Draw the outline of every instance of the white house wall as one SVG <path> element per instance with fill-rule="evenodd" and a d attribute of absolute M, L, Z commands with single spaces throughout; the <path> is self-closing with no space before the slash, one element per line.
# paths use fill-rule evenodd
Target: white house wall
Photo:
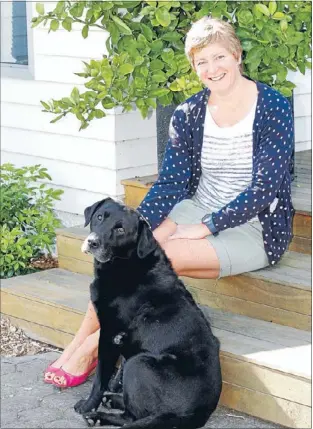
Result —
<path fill-rule="evenodd" d="M 299 72 L 288 72 L 288 79 L 295 83 L 297 86 L 294 91 L 294 106 L 295 128 L 295 150 L 298 151 L 309 150 L 312 146 L 312 136 L 311 132 L 312 128 L 311 109 L 311 70 L 306 70 L 305 76 Z"/>
<path fill-rule="evenodd" d="M 48 34 L 48 27 L 36 27 L 32 32 L 31 69 L 35 78 L 31 80 L 15 79 L 1 76 L 1 162 L 12 162 L 18 166 L 40 164 L 48 168 L 49 173 L 52 177 L 52 186 L 65 192 L 61 201 L 56 203 L 55 208 L 63 212 L 81 214 L 86 206 L 105 196 L 122 197 L 123 191 L 120 181 L 125 178 L 155 174 L 157 170 L 156 121 L 155 112 L 149 120 L 142 120 L 138 112 L 122 114 L 120 109 L 108 112 L 105 118 L 93 121 L 87 129 L 79 132 L 79 123 L 73 115 L 54 124 L 49 123 L 53 116 L 42 112 L 41 100 L 58 99 L 69 95 L 74 85 L 81 91 L 85 91 L 84 80 L 73 74 L 83 70 L 82 60 L 99 59 L 105 51 L 106 35 L 101 29 L 91 28 L 87 39 L 82 38 L 79 25 L 74 25 L 72 33 L 62 29 Z M 311 74 L 289 73 L 290 79 L 297 84 L 294 97 L 296 142 L 296 151 L 311 148 Z M 31 11 L 29 18 L 36 15 L 35 8 L 36 2 L 28 3 L 28 11 Z M 55 5 L 51 2 L 45 2 L 46 11 L 51 10 Z"/>
<path fill-rule="evenodd" d="M 81 37 L 81 26 L 75 24 L 71 33 L 63 29 L 48 34 L 48 27 L 37 27 L 32 30 L 33 60 L 32 68 L 34 79 L 30 80 L 18 79 L 1 76 L 1 163 L 10 162 L 18 166 L 40 164 L 46 167 L 52 178 L 52 187 L 64 190 L 63 199 L 54 205 L 57 210 L 81 215 L 85 207 L 106 196 L 121 197 L 124 191 L 119 181 L 125 178 L 155 174 L 157 170 L 157 160 L 155 114 L 148 120 L 143 120 L 138 112 L 123 114 L 119 108 L 108 112 L 106 117 L 99 120 L 94 120 L 88 128 L 79 132 L 79 121 L 72 115 L 52 125 L 49 121 L 55 116 L 42 112 L 41 100 L 58 99 L 69 95 L 74 85 L 81 91 L 86 90 L 83 79 L 73 73 L 83 71 L 83 61 L 101 58 L 105 51 L 106 34 L 102 30 L 92 28 L 87 39 Z M 45 2 L 46 12 L 55 6 L 50 2 Z M 34 2 L 31 6 L 31 17 L 36 15 Z"/>

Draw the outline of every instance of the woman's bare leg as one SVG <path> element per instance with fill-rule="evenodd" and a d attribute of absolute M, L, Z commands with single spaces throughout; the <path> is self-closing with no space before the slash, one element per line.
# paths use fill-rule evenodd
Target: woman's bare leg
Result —
<path fill-rule="evenodd" d="M 197 240 L 183 239 L 170 240 L 162 244 L 163 249 L 170 260 L 175 271 L 178 275 L 197 278 L 218 278 L 220 270 L 220 265 L 215 250 L 208 240 L 206 238 Z"/>
<path fill-rule="evenodd" d="M 53 367 L 58 368 L 62 367 L 70 359 L 77 349 L 81 347 L 87 338 L 92 334 L 99 330 L 99 325 L 98 318 L 95 312 L 93 305 L 91 301 L 89 301 L 87 310 L 81 325 L 75 336 L 71 342 L 64 350 L 62 354 L 58 360 L 53 363 Z M 97 348 L 98 343 L 95 336 L 93 337 L 93 341 Z M 90 349 L 90 346 L 87 348 Z"/>

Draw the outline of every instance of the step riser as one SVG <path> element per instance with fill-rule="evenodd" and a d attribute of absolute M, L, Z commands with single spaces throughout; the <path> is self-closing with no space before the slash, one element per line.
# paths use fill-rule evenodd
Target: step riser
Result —
<path fill-rule="evenodd" d="M 241 412 L 292 428 L 311 428 L 311 408 L 300 404 L 290 402 L 280 398 L 277 398 L 239 386 L 223 382 L 223 388 L 220 400 L 220 404 Z"/>
<path fill-rule="evenodd" d="M 227 353 L 221 352 L 221 360 L 223 380 L 223 389 L 220 404 L 248 414 L 294 428 L 309 428 L 311 420 L 309 405 L 311 386 L 306 380 L 294 377 L 247 362 L 240 361 Z M 2 313 L 10 318 L 14 324 L 30 332 L 32 336 L 49 344 L 64 348 L 71 340 L 82 320 L 84 313 L 62 308 L 61 313 L 59 308 L 36 300 L 27 299 L 29 302 L 25 309 L 26 300 L 23 296 L 13 295 L 1 291 Z"/>
<path fill-rule="evenodd" d="M 63 349 L 70 343 L 74 336 L 74 334 L 70 334 L 57 329 L 53 329 L 47 326 L 36 323 L 8 315 L 6 313 L 6 317 L 8 317 L 13 325 L 22 328 L 29 337 L 35 340 L 43 342 L 47 344 L 55 346 Z M 82 315 L 81 320 L 84 319 Z"/>
<path fill-rule="evenodd" d="M 255 279 L 245 278 L 236 276 L 225 279 L 220 279 L 217 283 L 215 279 L 206 281 L 206 289 L 203 289 L 203 282 L 196 279 L 183 278 L 184 283 L 187 285 L 198 303 L 212 307 L 283 325 L 305 330 L 311 330 L 311 291 L 302 290 L 284 285 Z M 59 267 L 73 272 L 90 275 L 93 275 L 93 258 L 89 255 L 83 254 L 80 250 L 83 239 L 75 239 L 70 237 L 58 236 L 57 240 L 58 246 L 58 251 Z"/>
<path fill-rule="evenodd" d="M 279 308 L 272 307 L 254 302 L 236 298 L 229 296 L 217 294 L 202 290 L 192 287 L 185 283 L 187 288 L 191 293 L 198 304 L 205 305 L 209 307 L 218 309 L 266 321 L 303 330 L 310 331 L 311 329 L 311 316 L 299 314 L 294 312 L 283 310 Z"/>

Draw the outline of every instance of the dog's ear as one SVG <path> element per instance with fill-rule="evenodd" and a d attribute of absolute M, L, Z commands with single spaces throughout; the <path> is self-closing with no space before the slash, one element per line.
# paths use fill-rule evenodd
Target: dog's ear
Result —
<path fill-rule="evenodd" d="M 87 207 L 84 211 L 85 221 L 84 227 L 86 227 L 90 222 L 93 215 L 98 208 L 106 201 L 112 199 L 110 198 L 106 198 L 104 199 L 99 201 L 95 203 L 91 206 Z"/>
<path fill-rule="evenodd" d="M 140 220 L 139 223 L 139 227 L 138 234 L 139 236 L 137 248 L 137 254 L 140 259 L 144 258 L 155 250 L 157 246 L 157 243 L 150 228 L 145 220 Z"/>

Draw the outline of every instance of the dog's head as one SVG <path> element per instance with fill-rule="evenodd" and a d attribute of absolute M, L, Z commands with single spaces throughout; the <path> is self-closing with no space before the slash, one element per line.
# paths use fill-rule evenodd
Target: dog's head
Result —
<path fill-rule="evenodd" d="M 90 225 L 90 234 L 85 240 L 82 246 L 82 251 L 86 253 L 91 253 L 97 261 L 104 263 L 116 258 L 129 258 L 135 250 L 138 257 L 142 259 L 146 257 L 156 249 L 157 244 L 149 227 L 146 221 L 141 217 L 139 213 L 110 198 L 106 198 L 85 209 L 85 226 Z"/>

